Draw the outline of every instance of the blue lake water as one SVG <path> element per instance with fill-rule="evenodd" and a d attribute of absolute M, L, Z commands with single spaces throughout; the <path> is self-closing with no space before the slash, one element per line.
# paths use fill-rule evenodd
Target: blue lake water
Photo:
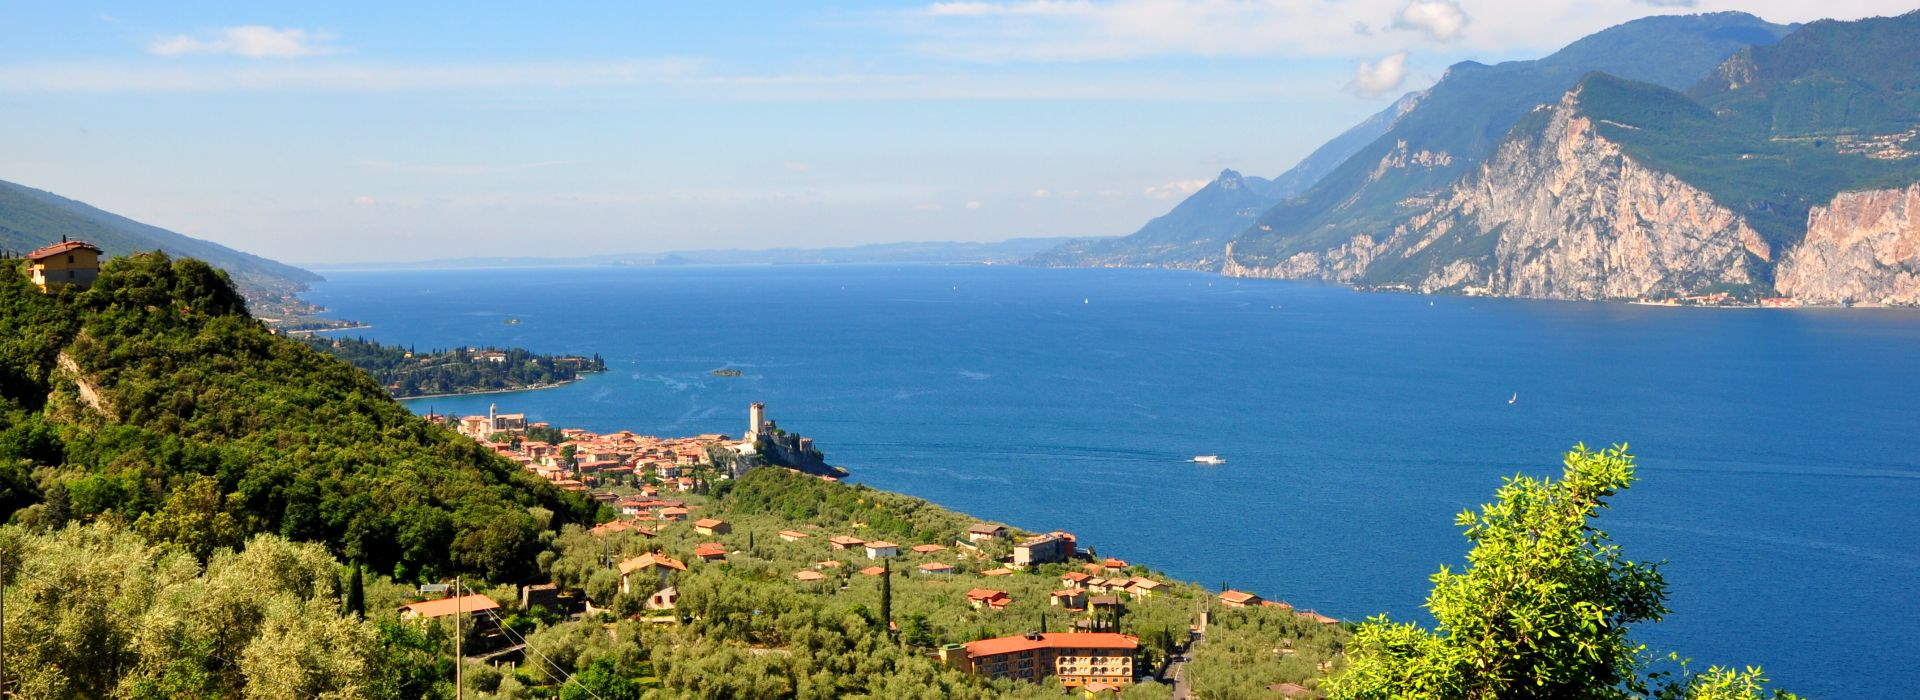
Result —
<path fill-rule="evenodd" d="M 478 343 L 605 356 L 611 371 L 556 390 L 413 401 L 414 410 L 483 414 L 488 403 L 560 426 L 666 434 L 743 431 L 746 403 L 763 400 L 781 427 L 808 435 L 859 481 L 1031 529 L 1069 529 L 1098 550 L 1214 586 L 1223 583 L 1352 620 L 1380 612 L 1419 621 L 1430 572 L 1463 556 L 1453 514 L 1489 499 L 1503 475 L 1558 473 L 1558 456 L 1574 443 L 1631 442 L 1643 477 L 1600 521 L 1635 558 L 1666 561 L 1673 615 L 1635 634 L 1657 651 L 1676 650 L 1699 664 L 1762 664 L 1784 688 L 1830 697 L 1897 697 L 1920 684 L 1920 456 L 1920 312 L 1709 310 L 1363 293 L 1308 283 L 1226 279 L 1199 273 L 955 266 L 747 266 L 334 272 L 308 298 L 373 326 L 357 334 L 425 349 Z M 1186 459 L 1220 453 L 1228 464 L 1202 467 Z M 723 366 L 743 370 L 737 379 L 710 375 Z"/>

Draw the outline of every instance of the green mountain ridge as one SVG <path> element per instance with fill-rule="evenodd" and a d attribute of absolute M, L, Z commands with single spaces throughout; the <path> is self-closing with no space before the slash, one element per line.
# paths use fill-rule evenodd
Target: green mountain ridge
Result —
<path fill-rule="evenodd" d="M 100 246 L 109 257 L 159 250 L 173 256 L 198 258 L 225 270 L 253 296 L 263 292 L 288 296 L 323 278 L 306 270 L 127 218 L 50 192 L 0 180 L 0 248 L 20 253 L 60 240 L 63 235 Z"/>
<path fill-rule="evenodd" d="M 1390 231 L 1396 220 L 1417 210 L 1491 154 L 1517 121 L 1538 105 L 1556 100 L 1588 73 L 1599 71 L 1677 89 L 1687 88 L 1743 47 L 1787 35 L 1793 27 L 1769 23 L 1747 13 L 1725 12 L 1714 14 L 1648 17 L 1618 25 L 1582 39 L 1545 58 L 1488 65 L 1470 61 L 1455 64 L 1416 107 L 1384 135 L 1354 155 L 1305 194 L 1278 204 L 1233 241 L 1233 258 L 1248 268 L 1275 264 L 1297 253 L 1322 251 L 1360 234 Z"/>

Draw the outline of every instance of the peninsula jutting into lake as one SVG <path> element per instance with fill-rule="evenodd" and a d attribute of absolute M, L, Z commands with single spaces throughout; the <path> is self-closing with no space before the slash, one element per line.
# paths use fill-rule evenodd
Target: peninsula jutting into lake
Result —
<path fill-rule="evenodd" d="M 1746 700 L 1904 696 L 1919 687 L 1918 518 L 1920 350 L 1920 13 L 1909 0 L 1341 0 L 909 0 L 845 3 L 464 3 L 459 6 L 205 2 L 10 5 L 0 183 L 0 698 L 275 698 L 482 700 L 892 699 L 1263 700 L 1509 699 Z"/>

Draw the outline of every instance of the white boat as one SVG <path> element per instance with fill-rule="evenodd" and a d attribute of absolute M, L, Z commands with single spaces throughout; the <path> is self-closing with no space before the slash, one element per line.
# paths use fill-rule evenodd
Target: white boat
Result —
<path fill-rule="evenodd" d="M 1216 465 L 1225 463 L 1224 459 L 1216 455 L 1200 455 L 1192 458 L 1191 461 L 1199 464 Z"/>
<path fill-rule="evenodd" d="M 1517 403 L 1517 392 L 1510 397 L 1508 403 L 1511 405 Z"/>

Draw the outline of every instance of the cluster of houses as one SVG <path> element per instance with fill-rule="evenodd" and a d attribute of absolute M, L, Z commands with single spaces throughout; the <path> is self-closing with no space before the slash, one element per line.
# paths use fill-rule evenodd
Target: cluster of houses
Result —
<path fill-rule="evenodd" d="M 727 443 L 727 435 L 713 434 L 671 438 L 641 435 L 625 430 L 604 435 L 572 428 L 560 430 L 565 445 L 524 438 L 527 430 L 551 427 L 545 423 L 529 423 L 523 413 L 499 413 L 496 406 L 490 406 L 488 414 L 460 417 L 428 416 L 429 420 L 444 423 L 565 490 L 584 493 L 605 485 L 650 476 L 664 487 L 684 492 L 695 489 L 696 481 L 689 474 L 696 466 L 708 463 L 709 448 Z M 610 492 L 595 492 L 594 497 L 606 503 L 618 498 Z M 642 491 L 661 488 L 646 484 Z"/>

